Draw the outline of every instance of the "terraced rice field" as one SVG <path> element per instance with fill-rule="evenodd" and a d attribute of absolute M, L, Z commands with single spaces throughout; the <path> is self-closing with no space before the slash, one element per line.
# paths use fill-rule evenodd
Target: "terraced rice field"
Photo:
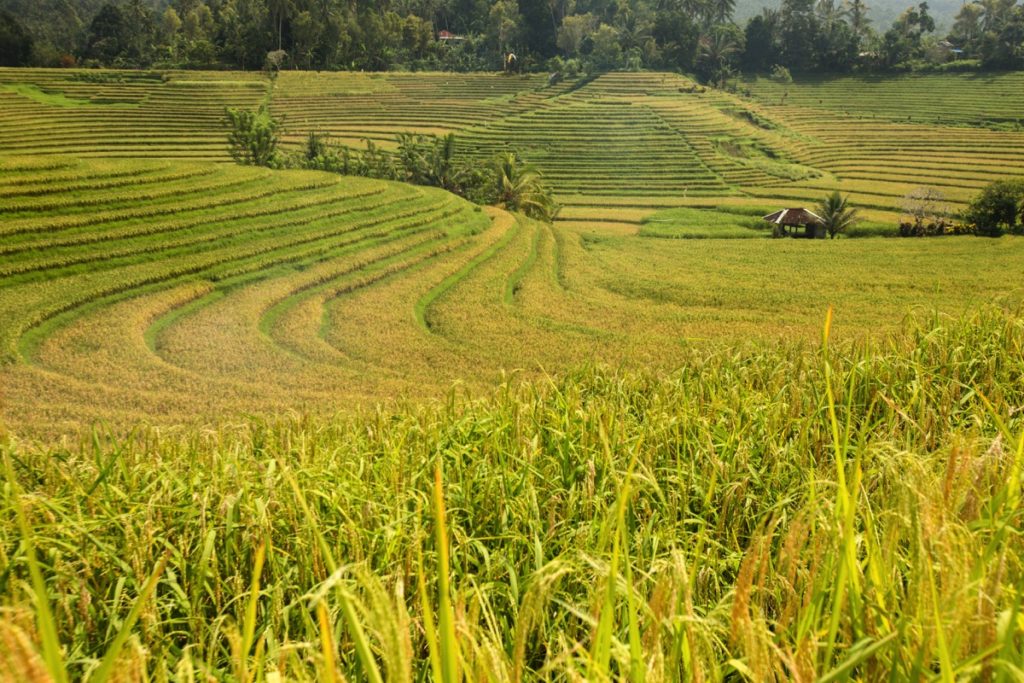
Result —
<path fill-rule="evenodd" d="M 782 104 L 705 91 L 672 74 L 620 74 L 551 87 L 537 77 L 282 74 L 273 86 L 253 74 L 0 71 L 0 587 L 0 680 L 465 681 L 632 680 L 1012 680 L 1024 666 L 1021 612 L 1024 329 L 1024 241 L 1019 238 L 768 240 L 757 216 L 774 202 L 804 201 L 840 185 L 875 219 L 893 217 L 892 202 L 918 182 L 947 188 L 954 204 L 983 182 L 1020 170 L 1021 132 L 864 118 L 795 97 Z M 227 164 L 220 110 L 263 102 L 287 119 L 292 146 L 313 126 L 346 141 L 386 140 L 397 131 L 456 132 L 480 162 L 505 145 L 520 149 L 543 169 L 568 208 L 554 225 L 470 203 L 435 189 L 309 171 L 275 171 Z"/>
<path fill-rule="evenodd" d="M 815 335 L 827 303 L 838 305 L 837 335 L 853 338 L 894 328 L 909 311 L 956 312 L 994 301 L 1011 306 L 1022 300 L 1023 247 L 1014 239 L 923 242 L 849 240 L 833 244 L 773 243 L 760 239 L 656 239 L 766 236 L 753 217 L 779 203 L 807 203 L 838 185 L 874 220 L 890 220 L 904 192 L 921 184 L 943 188 L 955 207 L 988 180 L 1013 174 L 1024 164 L 1024 132 L 971 128 L 972 109 L 954 126 L 859 117 L 837 109 L 841 93 L 827 84 L 796 86 L 784 104 L 772 103 L 774 84 L 753 84 L 753 100 L 704 89 L 675 74 L 619 74 L 549 86 L 543 76 L 282 73 L 274 83 L 257 74 L 0 70 L 0 346 L 7 423 L 55 432 L 97 419 L 172 421 L 294 408 L 329 411 L 341 402 L 435 395 L 460 379 L 485 388 L 512 369 L 536 374 L 593 361 L 672 368 L 688 344 Z M 483 162 L 499 149 L 515 148 L 542 169 L 566 208 L 553 227 L 470 205 L 442 192 L 317 173 L 247 169 L 228 164 L 221 118 L 225 105 L 255 107 L 264 101 L 285 121 L 290 146 L 314 128 L 353 144 L 366 137 L 384 144 L 400 131 L 457 132 L 464 151 Z M 1014 100 L 1015 75 L 994 77 L 1004 100 Z M 822 92 L 817 106 L 806 93 Z"/>
<path fill-rule="evenodd" d="M 388 147 L 398 132 L 457 133 L 464 152 L 484 160 L 500 149 L 513 148 L 542 170 L 565 208 L 560 219 L 572 223 L 613 223 L 637 229 L 644 218 L 663 208 L 731 205 L 753 207 L 812 203 L 834 188 L 847 192 L 870 220 L 896 221 L 905 194 L 923 185 L 941 190 L 953 211 L 963 207 L 976 190 L 991 180 L 1024 173 L 1024 132 L 1018 122 L 1024 109 L 1024 80 L 1021 74 L 916 76 L 819 80 L 784 86 L 763 79 L 740 84 L 749 98 L 701 88 L 682 76 L 653 73 L 610 73 L 589 82 L 564 82 L 550 87 L 542 75 L 282 73 L 273 84 L 257 74 L 182 72 L 158 73 L 0 69 L 0 151 L 10 154 L 72 154 L 78 157 L 157 158 L 228 160 L 221 123 L 224 105 L 254 107 L 265 101 L 285 123 L 285 143 L 297 147 L 311 129 L 327 133 L 338 142 L 359 147 L 366 138 Z"/>
<path fill-rule="evenodd" d="M 651 240 L 615 224 L 543 224 L 494 209 L 482 209 L 438 190 L 314 172 L 269 170 L 198 162 L 111 159 L 82 161 L 41 155 L 3 158 L 0 167 L 0 381 L 4 385 L 3 421 L 21 433 L 65 434 L 94 421 L 168 423 L 297 409 L 320 413 L 384 398 L 437 396 L 458 380 L 475 392 L 517 369 L 525 378 L 598 360 L 620 366 L 673 368 L 694 344 L 750 339 L 814 338 L 827 303 L 838 305 L 837 336 L 850 338 L 893 328 L 912 310 L 957 312 L 994 301 L 1013 306 L 1024 300 L 1024 284 L 1006 274 L 1024 272 L 1024 244 L 1017 240 L 774 242 L 769 254 L 759 240 Z"/>

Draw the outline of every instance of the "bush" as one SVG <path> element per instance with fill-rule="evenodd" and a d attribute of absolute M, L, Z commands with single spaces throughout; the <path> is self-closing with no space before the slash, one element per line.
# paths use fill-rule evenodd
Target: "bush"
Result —
<path fill-rule="evenodd" d="M 781 84 L 787 85 L 792 83 L 793 79 L 789 69 L 786 67 L 778 64 L 771 67 L 770 78 L 771 80 Z"/>
<path fill-rule="evenodd" d="M 1024 234 L 1024 178 L 995 181 L 984 188 L 978 196 L 973 199 L 966 213 L 967 222 L 971 224 L 978 234 L 997 236 L 1007 232 L 1014 234 Z"/>
<path fill-rule="evenodd" d="M 272 117 L 265 106 L 256 111 L 252 111 L 230 108 L 226 110 L 227 121 L 231 129 L 228 138 L 230 153 L 237 162 L 247 165 L 274 167 L 280 163 L 277 149 L 280 125 L 278 121 Z"/>
<path fill-rule="evenodd" d="M 938 217 L 927 220 L 900 221 L 899 230 L 900 237 L 930 237 L 952 235 L 961 235 L 976 234 L 973 225 L 953 221 L 947 218 Z"/>

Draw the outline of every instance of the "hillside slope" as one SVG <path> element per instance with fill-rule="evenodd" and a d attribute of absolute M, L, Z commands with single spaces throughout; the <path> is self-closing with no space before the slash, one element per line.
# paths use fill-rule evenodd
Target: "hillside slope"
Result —
<path fill-rule="evenodd" d="M 548 85 L 543 76 L 506 77 L 480 74 L 381 74 L 285 72 L 272 87 L 260 74 L 240 73 L 0 70 L 0 147 L 12 154 L 75 154 L 81 157 L 158 158 L 228 160 L 222 114 L 225 106 L 255 107 L 267 100 L 285 124 L 285 143 L 297 148 L 311 130 L 327 133 L 337 142 L 359 147 L 365 138 L 392 147 L 397 132 L 456 133 L 462 152 L 486 161 L 497 150 L 513 148 L 543 171 L 565 209 L 562 220 L 616 222 L 634 226 L 658 209 L 682 206 L 735 206 L 772 210 L 780 205 L 812 203 L 834 188 L 848 194 L 870 219 L 895 221 L 906 193 L 922 186 L 939 188 L 955 211 L 989 181 L 1017 173 L 1024 165 L 1024 74 L 815 79 L 784 88 L 765 79 L 743 83 L 744 97 L 702 88 L 679 75 L 651 73 L 608 73 L 591 82 Z"/>
<path fill-rule="evenodd" d="M 837 338 L 873 336 L 898 327 L 907 311 L 917 307 L 955 314 L 995 300 L 1011 307 L 1024 301 L 1024 283 L 1005 274 L 1024 272 L 1024 243 L 1019 240 L 847 240 L 832 242 L 766 240 L 764 230 L 740 228 L 752 239 L 652 240 L 619 223 L 562 222 L 551 226 L 471 204 L 439 190 L 314 172 L 274 171 L 223 164 L 123 159 L 76 162 L 50 155 L 0 159 L 0 382 L 4 388 L 0 420 L 24 433 L 64 434 L 99 419 L 121 428 L 139 421 L 166 424 L 300 409 L 316 413 L 386 399 L 436 396 L 456 382 L 485 389 L 512 370 L 536 377 L 596 361 L 626 367 L 672 369 L 709 344 L 816 338 L 827 303 L 838 306 Z"/>

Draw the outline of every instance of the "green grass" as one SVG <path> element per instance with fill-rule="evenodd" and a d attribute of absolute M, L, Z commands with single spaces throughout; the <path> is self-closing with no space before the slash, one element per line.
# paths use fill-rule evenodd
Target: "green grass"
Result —
<path fill-rule="evenodd" d="M 446 401 L 326 418 L 290 417 L 222 427 L 220 431 L 140 432 L 125 440 L 96 436 L 52 450 L 6 442 L 0 521 L 5 563 L 0 576 L 0 659 L 17 680 L 48 671 L 56 678 L 104 680 L 113 667 L 120 676 L 175 680 L 198 673 L 228 680 L 423 680 L 563 680 L 567 678 L 653 680 L 827 680 L 1012 679 L 1024 664 L 1019 587 L 1024 580 L 1020 480 L 1024 457 L 1024 318 L 992 309 L 960 320 L 937 317 L 914 321 L 896 336 L 865 344 L 693 347 L 675 373 L 583 369 L 549 381 L 504 384 L 478 400 L 455 393 Z"/>
<path fill-rule="evenodd" d="M 766 223 L 759 217 L 769 212 L 761 213 L 759 209 L 755 209 L 757 216 L 752 216 L 748 213 L 734 213 L 722 210 L 678 208 L 659 211 L 643 219 L 639 234 L 646 237 L 692 239 L 742 239 L 766 237 L 772 235 Z"/>
<path fill-rule="evenodd" d="M 60 93 L 54 93 L 46 92 L 32 85 L 22 84 L 17 85 L 0 85 L 0 90 L 16 93 L 20 95 L 42 104 L 63 107 L 77 107 L 86 106 L 90 104 L 89 100 L 70 98 Z"/>

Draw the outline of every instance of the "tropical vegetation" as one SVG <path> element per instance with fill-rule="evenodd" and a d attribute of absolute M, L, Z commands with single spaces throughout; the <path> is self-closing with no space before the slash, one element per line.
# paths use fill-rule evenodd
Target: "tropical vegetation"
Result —
<path fill-rule="evenodd" d="M 965 214 L 966 220 L 980 232 L 997 236 L 1007 232 L 1017 234 L 1024 233 L 1024 178 L 1011 179 L 996 181 L 986 186 L 972 201 Z"/>
<path fill-rule="evenodd" d="M 834 191 L 819 203 L 818 212 L 823 221 L 823 225 L 829 237 L 833 238 L 845 232 L 859 220 L 857 209 L 849 205 L 848 198 L 842 196 L 838 191 Z"/>
<path fill-rule="evenodd" d="M 779 7 L 753 14 L 743 25 L 737 20 L 735 0 L 637 0 L 627 3 L 604 0 L 450 0 L 432 1 L 306 0 L 0 0 L 0 64 L 17 65 L 260 69 L 263 65 L 311 70 L 400 70 L 493 71 L 508 68 L 576 73 L 639 68 L 676 70 L 697 75 L 706 82 L 720 83 L 737 69 L 765 73 L 778 64 L 798 72 L 837 72 L 938 67 L 1003 69 L 1024 67 L 1024 8 L 1014 0 L 981 0 L 962 4 L 948 35 L 936 35 L 936 23 L 928 3 L 911 4 L 887 26 L 872 26 L 871 8 L 861 0 L 783 0 Z"/>

